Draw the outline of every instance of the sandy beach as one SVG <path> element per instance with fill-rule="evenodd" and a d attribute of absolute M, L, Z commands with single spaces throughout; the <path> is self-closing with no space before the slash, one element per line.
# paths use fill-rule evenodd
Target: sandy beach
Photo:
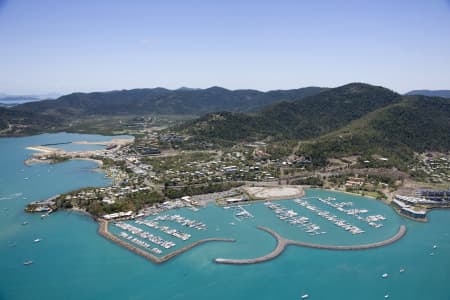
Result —
<path fill-rule="evenodd" d="M 103 146 L 118 145 L 125 145 L 133 142 L 134 140 L 134 138 L 131 138 L 127 139 L 113 139 L 109 141 L 90 142 L 86 141 L 77 141 L 73 142 L 73 144 L 88 145 L 99 145 Z"/>
<path fill-rule="evenodd" d="M 25 148 L 28 150 L 35 151 L 36 151 L 44 153 L 53 153 L 51 152 L 63 151 L 60 149 L 51 147 L 43 146 L 29 146 Z"/>

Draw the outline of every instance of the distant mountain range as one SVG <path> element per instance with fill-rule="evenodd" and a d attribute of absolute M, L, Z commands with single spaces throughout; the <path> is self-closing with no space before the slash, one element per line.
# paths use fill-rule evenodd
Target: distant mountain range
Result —
<path fill-rule="evenodd" d="M 47 100 L 22 104 L 11 108 L 0 108 L 0 135 L 28 134 L 47 131 L 67 130 L 72 120 L 89 120 L 96 116 L 160 114 L 179 114 L 202 115 L 196 119 L 177 126 L 173 130 L 189 135 L 195 140 L 201 140 L 219 143 L 231 143 L 256 140 L 275 141 L 292 140 L 301 141 L 298 152 L 313 157 L 317 164 L 324 161 L 327 157 L 335 156 L 381 154 L 403 161 L 415 151 L 420 152 L 428 150 L 445 152 L 450 150 L 450 100 L 440 97 L 401 95 L 385 88 L 361 83 L 354 83 L 331 89 L 315 87 L 290 90 L 280 90 L 265 92 L 253 90 L 237 90 L 233 91 L 218 87 L 203 89 L 188 89 L 168 90 L 163 88 L 130 90 L 93 93 L 77 93 L 63 96 L 55 100 Z"/>
<path fill-rule="evenodd" d="M 432 96 L 437 97 L 450 98 L 450 90 L 414 90 L 404 94 L 407 95 L 413 95 Z"/>
<path fill-rule="evenodd" d="M 25 103 L 30 102 L 40 101 L 44 99 L 50 99 L 55 98 L 60 96 L 57 94 L 35 95 L 11 95 L 0 93 L 0 107 L 12 107 L 21 104 Z"/>
<path fill-rule="evenodd" d="M 326 89 L 317 87 L 311 87 L 289 90 L 279 90 L 264 92 L 253 90 L 230 90 L 219 87 L 212 87 L 205 89 L 193 89 L 183 88 L 175 90 L 170 90 L 162 88 L 124 90 L 118 91 L 87 93 L 75 93 L 63 96 L 55 100 L 30 103 L 16 106 L 14 109 L 19 111 L 39 113 L 45 115 L 52 115 L 79 118 L 95 115 L 166 114 L 182 114 L 199 115 L 210 112 L 217 111 L 249 112 L 258 110 L 265 106 L 280 100 L 295 101 L 318 93 Z"/>
<path fill-rule="evenodd" d="M 54 99 L 60 96 L 61 96 L 61 94 L 53 93 L 45 94 L 41 94 L 21 95 L 12 95 L 8 94 L 0 93 L 0 102 L 3 102 L 14 101 L 12 102 L 21 101 L 25 102 L 30 101 L 35 101 L 47 99 Z"/>

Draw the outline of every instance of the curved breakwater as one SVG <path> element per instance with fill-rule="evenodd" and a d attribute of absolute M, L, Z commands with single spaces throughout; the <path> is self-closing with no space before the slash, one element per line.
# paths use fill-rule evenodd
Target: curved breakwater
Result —
<path fill-rule="evenodd" d="M 174 257 L 183 253 L 201 244 L 209 242 L 235 242 L 235 239 L 221 238 L 209 238 L 200 240 L 168 254 L 162 257 L 158 257 L 144 250 L 130 244 L 122 240 L 113 234 L 108 231 L 108 226 L 109 222 L 105 220 L 98 220 L 99 227 L 98 228 L 98 233 L 109 240 L 122 246 L 138 255 L 139 255 L 153 262 L 154 263 L 159 264 L 167 261 Z"/>
<path fill-rule="evenodd" d="M 273 251 L 266 255 L 257 258 L 247 259 L 236 259 L 218 258 L 214 259 L 214 262 L 222 264 L 237 264 L 235 265 L 254 264 L 259 263 L 274 259 L 280 255 L 288 245 L 300 246 L 305 247 L 320 249 L 335 250 L 361 250 L 382 247 L 393 243 L 402 238 L 406 233 L 406 225 L 401 225 L 397 233 L 393 236 L 383 241 L 373 243 L 357 245 L 324 245 L 297 241 L 286 239 L 274 231 L 268 228 L 261 226 L 256 227 L 261 230 L 265 231 L 272 235 L 277 241 L 277 246 Z"/>

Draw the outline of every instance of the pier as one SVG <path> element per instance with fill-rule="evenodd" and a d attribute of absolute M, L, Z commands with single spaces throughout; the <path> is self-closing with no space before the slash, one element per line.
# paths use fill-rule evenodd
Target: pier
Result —
<path fill-rule="evenodd" d="M 115 243 L 120 245 L 138 255 L 139 255 L 152 262 L 158 264 L 165 262 L 193 248 L 201 244 L 209 242 L 235 242 L 235 239 L 219 238 L 209 238 L 200 240 L 168 254 L 164 256 L 160 257 L 155 256 L 150 253 L 119 238 L 113 234 L 108 231 L 108 226 L 109 222 L 105 220 L 100 219 L 97 220 L 99 225 L 98 229 L 98 233 L 102 236 Z"/>
<path fill-rule="evenodd" d="M 220 264 L 233 264 L 237 265 L 252 264 L 259 263 L 274 259 L 280 255 L 288 245 L 330 250 L 361 250 L 382 247 L 393 243 L 397 241 L 403 237 L 406 233 L 406 225 L 401 225 L 397 233 L 393 236 L 383 241 L 366 244 L 354 245 L 325 245 L 303 242 L 286 239 L 284 238 L 274 231 L 268 228 L 260 226 L 256 227 L 259 229 L 267 232 L 273 236 L 277 241 L 277 246 L 271 253 L 257 258 L 249 259 L 237 259 L 217 258 L 213 261 Z"/>

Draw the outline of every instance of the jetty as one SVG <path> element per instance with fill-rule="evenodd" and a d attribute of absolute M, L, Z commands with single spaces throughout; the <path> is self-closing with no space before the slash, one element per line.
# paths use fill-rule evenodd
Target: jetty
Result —
<path fill-rule="evenodd" d="M 247 259 L 237 259 L 217 258 L 213 261 L 220 264 L 233 264 L 237 265 L 254 264 L 263 262 L 271 260 L 279 256 L 284 250 L 286 246 L 290 245 L 313 248 L 319 249 L 334 250 L 361 250 L 382 247 L 393 243 L 397 241 L 403 237 L 406 233 L 406 225 L 400 225 L 399 229 L 395 235 L 383 241 L 366 244 L 354 245 L 324 245 L 304 242 L 286 239 L 274 231 L 268 228 L 261 226 L 256 227 L 261 230 L 265 231 L 272 235 L 277 241 L 277 246 L 273 251 L 266 255 L 257 258 Z"/>
<path fill-rule="evenodd" d="M 108 229 L 109 221 L 101 219 L 98 220 L 98 233 L 102 236 L 111 241 L 122 246 L 132 252 L 143 257 L 148 260 L 154 263 L 158 264 L 163 263 L 193 248 L 201 244 L 212 242 L 235 242 L 235 239 L 223 238 L 208 238 L 197 241 L 191 244 L 170 253 L 162 257 L 158 257 L 146 251 L 123 240 L 111 233 L 110 233 Z"/>

